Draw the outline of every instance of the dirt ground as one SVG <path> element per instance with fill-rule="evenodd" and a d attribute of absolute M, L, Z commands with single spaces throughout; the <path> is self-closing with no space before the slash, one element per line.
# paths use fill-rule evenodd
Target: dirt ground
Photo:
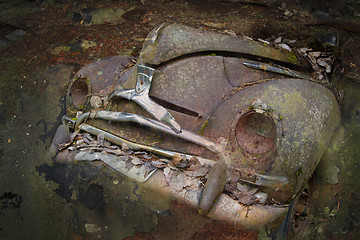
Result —
<path fill-rule="evenodd" d="M 115 55 L 128 55 L 137 56 L 142 46 L 143 41 L 149 31 L 163 23 L 177 23 L 208 30 L 240 36 L 249 36 L 255 39 L 260 38 L 272 41 L 279 37 L 292 40 L 298 40 L 295 46 L 306 47 L 322 51 L 329 48 L 323 41 L 329 33 L 335 34 L 336 51 L 345 58 L 349 56 L 340 47 L 353 44 L 349 39 L 356 38 L 356 33 L 347 31 L 342 28 L 334 28 L 334 24 L 329 24 L 328 15 L 352 19 L 357 18 L 356 12 L 349 14 L 349 10 L 345 7 L 335 5 L 330 2 L 317 1 L 308 6 L 307 1 L 289 1 L 276 1 L 272 4 L 267 0 L 241 1 L 234 0 L 222 1 L 173 1 L 169 0 L 147 1 L 126 0 L 122 1 L 112 1 L 108 0 L 100 1 L 87 0 L 67 1 L 34 1 L 28 2 L 19 0 L 7 9 L 5 0 L 0 23 L 0 39 L 17 29 L 22 29 L 26 32 L 24 37 L 1 50 L 2 58 L 16 57 L 25 61 L 22 71 L 26 72 L 38 69 L 47 64 L 71 64 L 79 68 L 90 62 L 103 57 Z M 115 20 L 108 17 L 107 13 L 103 13 L 102 20 L 96 24 L 87 23 L 87 19 L 93 9 L 122 9 L 125 13 Z M 91 45 L 84 47 L 78 47 L 80 41 L 90 41 Z M 314 10 L 320 10 L 320 17 L 314 18 Z M 351 68 L 349 60 L 345 68 Z M 71 46 L 67 50 L 60 46 Z M 355 28 L 355 32 L 360 30 Z"/>
<path fill-rule="evenodd" d="M 102 181 L 103 186 L 119 180 L 111 173 L 106 176 L 96 176 L 97 168 L 92 166 L 68 168 L 61 166 L 53 168 L 51 159 L 46 159 L 43 154 L 47 149 L 64 112 L 64 99 L 67 83 L 80 67 L 101 58 L 116 55 L 130 55 L 136 58 L 149 31 L 163 23 L 176 23 L 221 33 L 266 40 L 272 42 L 280 36 L 284 39 L 296 40 L 293 46 L 311 48 L 315 51 L 330 52 L 336 57 L 337 70 L 357 82 L 360 78 L 359 69 L 360 57 L 358 45 L 360 41 L 359 14 L 357 3 L 350 1 L 334 4 L 338 1 L 288 1 L 193 0 L 125 0 L 121 1 L 109 0 L 96 1 L 86 0 L 29 1 L 25 0 L 8 1 L 0 0 L 0 135 L 1 179 L 0 190 L 2 205 L 0 213 L 0 239 L 97 239 L 101 234 L 86 224 L 89 219 L 103 220 L 97 212 L 89 212 L 79 203 L 77 194 L 86 194 L 86 190 L 80 187 L 79 193 L 74 190 L 81 178 L 86 186 Z M 120 212 L 128 215 L 127 209 L 134 209 L 131 200 L 120 207 L 114 199 L 123 195 L 136 197 L 131 189 L 116 190 L 114 185 L 105 194 L 108 217 L 103 225 L 104 239 L 117 239 L 128 237 L 132 239 L 151 239 L 153 235 L 146 233 L 154 230 L 155 223 L 171 224 L 174 220 L 165 215 L 157 220 L 152 212 L 131 211 L 133 222 L 111 214 Z M 235 235 L 245 239 L 256 239 L 257 235 L 250 232 L 245 233 L 220 224 L 213 226 L 204 224 L 202 229 L 187 237 L 194 239 L 211 239 L 216 233 L 219 239 L 233 239 Z M 355 237 L 359 230 L 353 230 L 360 218 L 353 216 L 340 223 L 336 222 L 329 226 L 339 226 L 339 230 L 311 228 L 319 232 L 321 239 Z M 177 236 L 180 240 L 184 229 L 163 230 L 158 230 L 162 236 Z M 354 207 L 360 196 L 352 189 L 348 195 Z M 9 35 L 18 29 L 23 29 L 18 38 L 9 40 Z M 313 224 L 327 223 L 328 219 L 314 219 Z M 338 184 L 326 190 L 342 192 Z M 64 176 L 68 177 L 69 185 L 62 186 Z M 190 214 L 186 220 L 190 221 L 194 216 Z M 85 224 L 88 228 L 79 230 Z M 127 224 L 129 228 L 120 228 Z M 110 196 L 110 192 L 118 194 Z"/>
<path fill-rule="evenodd" d="M 207 30 L 252 37 L 272 40 L 280 36 L 289 39 L 296 39 L 299 45 L 306 47 L 323 47 L 316 43 L 316 37 L 310 24 L 314 24 L 321 21 L 313 17 L 309 10 L 298 5 L 290 3 L 281 5 L 281 1 L 269 6 L 259 4 L 245 3 L 241 1 L 145 1 L 143 5 L 140 1 L 100 1 L 85 0 L 81 1 L 65 1 L 54 3 L 43 2 L 38 4 L 34 2 L 23 11 L 28 13 L 22 14 L 15 11 L 16 18 L 11 11 L 11 16 L 5 15 L 0 23 L 0 38 L 19 28 L 25 30 L 25 37 L 2 50 L 2 58 L 17 57 L 25 60 L 24 71 L 38 69 L 47 64 L 74 64 L 78 68 L 96 59 L 119 54 L 137 56 L 140 50 L 144 39 L 149 31 L 164 22 L 171 23 L 175 22 Z M 120 20 L 105 22 L 98 24 L 90 24 L 80 20 L 85 19 L 84 15 L 76 17 L 84 9 L 96 9 L 99 8 L 124 9 L 125 13 Z M 87 40 L 96 44 L 86 49 L 76 48 L 66 51 L 59 51 L 55 55 L 53 49 L 60 45 L 73 45 L 80 40 Z M 339 39 L 346 41 L 348 35 Z M 333 29 L 347 35 L 345 31 Z M 286 11 L 290 11 L 289 15 Z"/>

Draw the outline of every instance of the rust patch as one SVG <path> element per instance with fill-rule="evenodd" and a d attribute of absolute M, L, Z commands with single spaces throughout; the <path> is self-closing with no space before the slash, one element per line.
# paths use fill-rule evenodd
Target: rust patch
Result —
<path fill-rule="evenodd" d="M 251 165 L 255 172 L 261 173 L 265 172 L 269 169 L 272 160 L 276 153 L 277 127 L 273 119 L 265 114 L 258 113 L 254 111 L 248 111 L 235 118 L 234 127 L 234 131 L 235 149 L 240 148 L 240 155 L 236 156 L 234 160 L 234 167 L 239 168 L 244 164 L 244 161 Z"/>
<path fill-rule="evenodd" d="M 262 154 L 270 151 L 273 149 L 276 139 L 276 126 L 273 120 L 269 117 L 262 114 L 251 111 L 241 117 L 237 124 L 235 132 L 237 142 L 241 148 L 243 148 L 247 152 L 253 154 Z"/>
<path fill-rule="evenodd" d="M 70 94 L 72 99 L 72 103 L 74 107 L 78 110 L 82 110 L 87 102 L 89 89 L 86 80 L 87 79 L 79 78 L 72 84 L 70 91 Z"/>

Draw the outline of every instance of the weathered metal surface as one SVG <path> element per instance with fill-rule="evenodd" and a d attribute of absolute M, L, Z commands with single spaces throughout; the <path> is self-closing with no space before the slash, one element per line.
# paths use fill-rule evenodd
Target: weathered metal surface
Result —
<path fill-rule="evenodd" d="M 217 161 L 216 163 L 211 169 L 208 176 L 208 179 L 204 188 L 199 205 L 199 209 L 203 214 L 207 214 L 216 200 L 223 191 L 224 189 L 225 184 L 227 180 L 227 173 L 228 167 L 225 162 L 226 161 Z"/>
<path fill-rule="evenodd" d="M 144 165 L 138 166 L 133 166 L 132 168 L 128 169 L 126 168 L 126 164 L 127 156 L 112 156 L 112 155 L 100 152 L 90 151 L 81 151 L 75 156 L 75 160 L 80 161 L 93 161 L 97 160 L 97 161 L 101 160 L 115 170 L 125 175 L 126 176 L 130 177 L 130 178 L 139 182 L 144 182 L 148 180 L 157 169 L 155 169 L 146 174 L 145 175 L 146 170 Z"/>
<path fill-rule="evenodd" d="M 269 72 L 278 73 L 285 76 L 289 77 L 298 78 L 304 79 L 311 80 L 311 77 L 303 74 L 302 73 L 290 70 L 287 68 L 278 66 L 274 66 L 269 64 L 260 63 L 262 64 L 255 63 L 250 61 L 246 61 L 245 63 L 244 61 L 244 65 L 250 68 Z"/>
<path fill-rule="evenodd" d="M 264 81 L 246 88 L 232 88 L 225 75 L 223 64 L 223 57 L 215 56 L 204 56 L 187 58 L 158 69 L 162 72 L 154 79 L 150 95 L 180 107 L 197 113 L 201 116 L 207 116 L 201 119 L 180 112 L 179 125 L 189 125 L 189 118 L 198 120 L 197 129 L 190 129 L 196 132 L 202 132 L 204 136 L 215 140 L 224 137 L 232 146 L 233 167 L 241 170 L 241 176 L 249 180 L 254 179 L 254 173 L 264 174 L 271 170 L 271 175 L 278 175 L 288 177 L 290 182 L 290 188 L 286 186 L 283 193 L 276 193 L 285 203 L 295 194 L 310 177 L 323 152 L 322 148 L 326 145 L 331 134 L 338 121 L 336 102 L 327 90 L 319 85 L 308 81 L 291 79 L 271 81 Z M 201 156 L 212 159 L 216 159 L 216 155 L 209 153 L 206 149 L 158 132 L 127 124 L 117 124 L 97 121 L 92 124 L 129 140 L 152 146 Z M 281 110 L 272 112 L 269 117 L 249 110 L 258 99 L 272 110 L 276 110 L 274 106 Z M 134 107 L 130 102 L 116 102 L 116 106 L 125 112 L 135 112 L 146 115 L 140 108 Z M 295 155 L 301 160 L 296 160 L 290 151 L 284 149 L 291 149 L 300 153 Z M 324 141 L 319 148 L 314 148 L 313 141 L 318 142 Z M 285 170 L 281 161 L 287 162 L 289 170 Z M 303 130 L 313 128 L 310 135 Z M 306 123 L 298 122 L 299 118 L 307 121 Z M 222 97 L 228 95 L 228 101 Z M 282 169 L 279 174 L 276 168 Z M 327 120 L 334 121 L 328 124 Z"/>
<path fill-rule="evenodd" d="M 208 215 L 213 219 L 225 222 L 242 229 L 258 229 L 266 227 L 270 223 L 276 221 L 281 221 L 282 217 L 284 217 L 288 209 L 287 207 L 281 206 L 267 206 L 256 204 L 250 207 L 250 211 L 248 211 L 247 207 L 235 201 L 225 194 L 221 194 L 214 205 L 211 209 Z M 193 208 L 198 209 L 199 199 L 201 195 L 201 191 L 193 190 L 183 190 L 179 192 L 167 184 L 163 171 L 156 171 L 148 181 L 144 183 L 144 186 L 154 191 L 159 193 L 159 196 L 170 196 L 170 200 L 178 200 L 184 202 Z"/>
<path fill-rule="evenodd" d="M 87 110 L 91 109 L 89 102 L 91 95 L 103 96 L 107 96 L 113 91 L 121 87 L 121 83 L 127 79 L 130 72 L 125 71 L 133 62 L 133 58 L 126 56 L 115 56 L 113 57 L 108 57 L 87 65 L 80 69 L 74 76 L 67 91 L 67 115 L 73 117 L 78 110 L 82 110 L 87 108 Z"/>
<path fill-rule="evenodd" d="M 155 129 L 151 129 L 147 127 L 143 127 L 139 124 L 126 122 L 120 122 L 112 121 L 112 122 L 96 119 L 88 119 L 87 123 L 114 134 L 122 137 L 130 141 L 135 142 L 157 148 L 167 149 L 172 151 L 181 152 L 194 155 L 200 156 L 211 159 L 216 159 L 215 154 L 204 147 L 198 145 L 181 139 L 173 136 L 161 131 Z M 145 111 L 135 104 L 124 100 L 118 103 L 115 107 L 119 107 L 121 111 L 140 114 L 146 117 Z M 184 121 L 184 118 L 179 118 L 179 120 Z M 214 142 L 216 142 L 216 139 L 210 139 Z M 201 126 L 199 122 L 199 130 Z M 188 131 L 187 128 L 183 130 Z M 175 118 L 177 116 L 174 114 Z M 195 133 L 198 131 L 194 131 Z"/>
<path fill-rule="evenodd" d="M 211 239 L 228 240 L 238 239 L 249 240 L 258 240 L 258 230 L 241 229 L 232 225 L 218 221 L 214 221 L 207 217 L 199 214 L 194 210 L 180 201 L 172 201 L 169 205 L 169 211 L 164 214 L 158 216 L 159 221 L 157 227 L 152 231 L 148 233 L 137 231 L 134 236 L 126 238 L 125 240 L 155 239 L 168 239 L 170 235 L 172 239 L 207 240 Z"/>
<path fill-rule="evenodd" d="M 320 162 L 313 177 L 314 181 L 309 182 L 308 194 L 310 198 L 309 202 L 302 214 L 300 221 L 293 217 L 289 224 L 290 228 L 289 234 L 289 238 L 308 239 L 357 239 L 359 235 L 360 209 L 359 203 L 360 197 L 360 177 L 359 173 L 360 139 L 360 97 L 359 93 L 360 89 L 360 84 L 354 79 L 345 78 L 339 87 L 344 91 L 345 95 L 342 103 L 342 121 L 340 126 L 334 134 L 329 145 Z M 301 203 L 300 203 L 297 209 L 301 209 Z"/>
<path fill-rule="evenodd" d="M 161 73 L 158 78 L 154 78 L 150 96 L 162 100 L 189 110 L 201 117 L 205 118 L 209 116 L 217 105 L 221 103 L 223 94 L 232 87 L 226 78 L 223 65 L 223 57 L 219 56 L 202 56 L 182 59 L 171 64 L 160 67 L 158 69 Z"/>
<path fill-rule="evenodd" d="M 243 39 L 229 35 L 221 34 L 192 28 L 177 24 L 170 25 L 163 25 L 149 33 L 144 43 L 139 59 L 141 64 L 146 64 L 157 65 L 178 57 L 194 53 L 214 51 L 218 51 L 232 53 L 237 53 L 270 59 L 300 66 L 302 65 L 293 53 L 284 50 L 276 49 L 248 39 Z"/>
<path fill-rule="evenodd" d="M 291 190 L 283 200 L 287 201 L 302 188 L 309 179 L 315 169 L 340 121 L 340 113 L 336 100 L 331 91 L 318 84 L 308 81 L 293 79 L 284 79 L 269 81 L 255 85 L 237 93 L 219 107 L 209 122 L 208 127 L 203 134 L 210 138 L 220 137 L 229 138 L 233 151 L 234 166 L 240 169 L 244 178 L 255 173 L 283 176 L 289 179 Z M 255 102 L 260 102 L 269 107 L 270 111 L 262 113 L 270 117 L 276 127 L 276 136 L 275 138 L 273 125 L 265 126 L 261 124 L 253 126 L 243 120 L 248 134 L 240 134 L 244 139 L 249 133 L 264 141 L 264 146 L 259 147 L 260 139 L 255 146 L 243 139 L 243 147 L 239 146 L 239 126 L 234 129 L 239 120 L 233 113 L 238 113 L 245 118 Z M 272 150 L 271 144 L 275 141 L 275 153 L 268 155 Z M 263 158 L 264 155 L 272 158 Z M 275 194 L 281 196 L 280 192 Z"/>
<path fill-rule="evenodd" d="M 77 130 L 80 124 L 88 118 L 93 119 L 99 119 L 116 122 L 132 122 L 140 124 L 141 126 L 148 127 L 152 128 L 170 135 L 196 144 L 202 146 L 215 153 L 220 153 L 224 151 L 224 150 L 220 144 L 211 141 L 197 134 L 190 131 L 184 130 L 179 133 L 174 132 L 169 126 L 148 118 L 146 118 L 140 115 L 128 113 L 109 111 L 95 111 L 90 113 L 91 112 L 85 113 L 79 117 L 76 123 L 75 128 Z"/>
<path fill-rule="evenodd" d="M 116 170 L 136 181 L 138 186 L 149 190 L 142 191 L 140 195 L 143 203 L 147 204 L 151 208 L 155 210 L 167 210 L 171 201 L 175 200 L 180 201 L 185 203 L 193 209 L 199 208 L 199 200 L 202 195 L 203 188 L 201 186 L 200 180 L 196 177 L 189 176 L 186 171 L 178 171 L 167 168 L 171 173 L 172 177 L 169 177 L 169 173 L 164 169 L 159 169 L 147 173 L 145 165 L 136 165 L 129 168 L 125 167 L 128 157 L 126 156 L 116 156 L 103 152 L 99 152 L 84 150 L 76 155 L 75 159 L 79 161 L 91 161 L 100 160 L 107 164 Z M 287 211 L 287 206 L 264 206 L 260 204 L 253 204 L 249 212 L 246 206 L 240 204 L 236 201 L 222 193 L 214 205 L 210 210 L 209 215 L 212 219 L 221 221 L 242 229 L 256 229 L 265 227 L 270 222 L 276 220 L 280 221 Z M 211 161 L 198 158 L 201 163 L 204 167 L 214 164 Z M 226 174 L 222 178 L 226 181 Z M 98 133 L 89 131 L 95 135 Z M 109 139 L 105 133 L 105 139 Z M 136 149 L 143 150 L 142 148 L 134 148 Z M 83 129 L 87 131 L 87 126 Z"/>
<path fill-rule="evenodd" d="M 232 86 L 236 87 L 240 86 L 244 84 L 251 83 L 261 80 L 271 79 L 281 77 L 277 74 L 268 72 L 260 71 L 253 71 L 255 70 L 249 68 L 244 65 L 244 62 L 248 61 L 248 60 L 244 58 L 224 57 L 223 63 L 224 65 L 225 73 L 226 77 L 231 84 Z"/>
<path fill-rule="evenodd" d="M 113 98 L 118 97 L 124 98 L 135 102 L 152 115 L 158 120 L 165 123 L 169 126 L 177 133 L 181 133 L 181 128 L 170 113 L 162 106 L 153 101 L 148 95 L 150 90 L 152 80 L 155 69 L 142 65 L 136 65 L 137 73 L 137 80 L 135 89 L 118 90 L 114 91 L 109 97 L 110 100 L 113 100 Z"/>
<path fill-rule="evenodd" d="M 287 204 L 304 186 L 309 179 L 323 154 L 340 119 L 337 103 L 331 92 L 322 86 L 309 81 L 296 79 L 284 79 L 281 75 L 248 68 L 242 64 L 245 60 L 228 56 L 236 52 L 257 58 L 278 60 L 288 65 L 302 66 L 293 55 L 255 42 L 209 32 L 203 32 L 178 25 L 163 26 L 149 34 L 139 60 L 140 64 L 152 64 L 155 70 L 149 95 L 153 101 L 167 109 L 183 129 L 197 132 L 213 142 L 223 142 L 227 146 L 230 172 L 238 177 L 245 184 L 255 185 L 277 203 Z M 96 119 L 87 119 L 87 123 L 95 127 L 84 124 L 81 129 L 97 135 L 102 134 L 121 143 L 128 143 L 138 149 L 153 151 L 171 157 L 175 151 L 214 160 L 221 157 L 205 148 L 183 140 L 161 129 L 149 129 L 137 124 Z M 79 71 L 69 88 L 67 103 L 79 110 L 83 103 L 89 105 L 89 94 L 93 95 L 100 91 L 100 96 L 106 98 L 115 88 L 136 89 L 139 71 L 134 67 L 127 70 L 130 60 L 121 59 L 124 63 L 120 74 L 113 70 L 107 77 L 108 81 L 102 82 L 96 78 L 105 62 L 98 62 L 94 69 L 88 68 Z M 227 195 L 222 194 L 208 213 L 212 218 L 228 222 L 243 228 L 256 229 L 264 227 L 272 221 L 275 227 L 287 211 L 287 207 L 256 204 L 249 206 L 241 205 Z M 170 199 L 180 200 L 197 209 L 202 189 L 199 185 L 191 190 L 178 186 L 177 182 L 169 183 L 165 171 L 159 170 L 143 185 Z M 106 110 L 133 113 L 150 118 L 150 114 L 138 105 L 124 99 L 112 99 Z M 222 51 L 222 57 L 205 53 Z M 91 106 L 83 106 L 87 112 Z M 216 192 L 221 192 L 220 186 Z"/>
<path fill-rule="evenodd" d="M 112 134 L 112 133 L 107 132 L 90 125 L 86 124 L 82 124 L 81 126 L 80 124 L 80 130 L 90 133 L 96 136 L 103 135 L 105 139 L 119 146 L 121 146 L 124 144 L 128 145 L 130 149 L 135 150 L 147 151 L 163 156 L 171 158 L 172 157 L 176 154 L 182 154 L 182 153 L 171 151 L 164 149 L 156 148 L 149 146 L 141 144 L 139 144 L 135 142 L 131 142 L 125 139 Z M 198 160 L 203 164 L 210 165 L 210 166 L 216 163 L 212 160 L 206 159 L 198 156 Z M 185 157 L 189 158 L 193 157 L 191 155 L 183 154 Z M 80 159 L 79 157 L 78 160 Z"/>

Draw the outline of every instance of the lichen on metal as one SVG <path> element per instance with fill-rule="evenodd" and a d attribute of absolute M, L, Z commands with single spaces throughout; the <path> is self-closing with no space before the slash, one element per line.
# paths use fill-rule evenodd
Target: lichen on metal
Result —
<path fill-rule="evenodd" d="M 206 181 L 205 189 L 197 178 L 188 175 L 188 170 L 179 171 L 163 166 L 148 177 L 146 167 L 134 166 L 136 173 L 124 168 L 125 164 L 121 159 L 104 153 L 82 152 L 77 155 L 76 160 L 101 160 L 123 174 L 142 183 L 144 187 L 166 196 L 166 202 L 176 199 L 202 211 L 212 218 L 230 223 L 242 228 L 253 229 L 278 226 L 286 213 L 290 202 L 304 188 L 324 153 L 334 131 L 339 126 L 340 114 L 336 100 L 330 90 L 308 78 L 306 73 L 299 73 L 292 68 L 305 67 L 292 52 L 285 52 L 251 40 L 191 28 L 176 24 L 169 25 L 163 24 L 148 34 L 136 66 L 130 57 L 117 57 L 101 60 L 80 70 L 71 82 L 67 95 L 68 118 L 74 117 L 74 113 L 81 109 L 84 113 L 78 118 L 75 128 L 98 136 L 120 146 L 125 145 L 134 150 L 146 151 L 171 158 L 181 155 L 185 162 L 195 158 L 201 163 L 201 167 L 213 168 L 202 177 Z M 256 200 L 245 204 L 236 196 L 223 191 L 225 184 L 244 184 L 262 190 L 252 195 Z M 278 67 L 262 62 L 264 60 L 284 65 L 290 68 Z M 98 102 L 89 103 L 95 95 Z"/>

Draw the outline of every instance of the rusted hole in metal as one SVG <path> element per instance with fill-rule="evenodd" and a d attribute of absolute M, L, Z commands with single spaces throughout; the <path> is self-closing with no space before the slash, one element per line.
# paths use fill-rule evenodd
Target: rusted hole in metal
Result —
<path fill-rule="evenodd" d="M 85 79 L 82 79 L 80 78 L 73 83 L 71 87 L 71 91 L 70 93 L 72 98 L 72 102 L 75 108 L 79 110 L 82 110 L 84 107 L 87 101 L 88 91 L 89 91 L 88 86 Z"/>
<path fill-rule="evenodd" d="M 237 144 L 247 152 L 251 154 L 263 154 L 268 152 L 273 149 L 276 139 L 277 133 L 276 126 L 272 118 L 263 114 L 252 111 L 242 116 L 237 123 L 235 132 Z"/>
<path fill-rule="evenodd" d="M 151 99 L 157 103 L 168 109 L 182 113 L 193 117 L 199 117 L 200 115 L 198 113 L 188 109 L 182 107 L 169 102 L 158 98 L 156 97 L 151 96 Z"/>

